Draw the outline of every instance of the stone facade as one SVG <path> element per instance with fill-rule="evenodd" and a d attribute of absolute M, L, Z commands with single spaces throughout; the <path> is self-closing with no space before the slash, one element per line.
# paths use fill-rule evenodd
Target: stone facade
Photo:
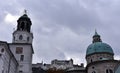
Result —
<path fill-rule="evenodd" d="M 9 46 L 11 50 L 19 64 L 18 68 L 18 72 L 27 73 L 32 73 L 32 54 L 33 52 L 31 44 L 22 44 L 10 43 Z"/>
<path fill-rule="evenodd" d="M 16 71 L 18 67 L 18 63 L 12 52 L 11 52 L 7 43 L 7 42 L 0 41 L 0 73 L 17 73 L 17 71 Z"/>
<path fill-rule="evenodd" d="M 116 60 L 103 60 L 105 61 L 100 61 L 94 62 L 90 64 L 87 65 L 86 70 L 87 68 L 87 73 L 95 73 L 93 72 L 98 73 L 107 73 L 107 70 L 111 70 L 112 72 L 113 73 L 114 73 L 114 69 L 118 63 L 118 61 Z"/>
<path fill-rule="evenodd" d="M 112 55 L 108 53 L 97 53 L 87 56 L 86 57 L 87 64 L 97 61 L 106 60 L 113 60 L 114 59 L 113 55 Z"/>

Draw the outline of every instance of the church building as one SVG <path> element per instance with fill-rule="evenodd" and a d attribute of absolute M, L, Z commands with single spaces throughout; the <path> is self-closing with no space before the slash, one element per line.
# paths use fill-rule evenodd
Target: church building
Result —
<path fill-rule="evenodd" d="M 0 69 L 0 73 L 32 73 L 32 57 L 34 53 L 33 47 L 32 44 L 33 39 L 33 35 L 31 31 L 31 27 L 32 23 L 30 19 L 27 15 L 26 13 L 22 15 L 17 21 L 17 28 L 13 33 L 13 39 L 12 43 L 9 43 L 1 41 L 0 44 L 1 55 L 0 56 L 0 65 L 1 63 Z"/>
<path fill-rule="evenodd" d="M 12 43 L 8 43 L 5 41 L 0 41 L 0 73 L 120 73 L 120 61 L 114 59 L 114 54 L 115 54 L 111 46 L 106 43 L 102 42 L 100 35 L 95 31 L 95 33 L 92 38 L 93 38 L 92 44 L 89 45 L 86 51 L 86 55 L 85 57 L 87 64 L 85 67 L 83 63 L 80 64 L 82 65 L 76 65 L 72 62 L 74 61 L 73 59 L 67 60 L 58 60 L 56 59 L 51 61 L 51 64 L 44 64 L 42 63 L 32 64 L 32 59 L 34 52 L 32 44 L 33 40 L 33 34 L 31 31 L 32 22 L 31 20 L 25 12 L 17 21 L 17 26 L 15 31 L 13 32 L 12 36 Z M 3 34 L 1 33 L 0 33 L 1 35 Z"/>

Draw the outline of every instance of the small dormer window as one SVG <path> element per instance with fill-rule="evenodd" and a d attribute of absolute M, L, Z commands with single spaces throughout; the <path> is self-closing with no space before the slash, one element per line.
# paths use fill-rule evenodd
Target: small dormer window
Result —
<path fill-rule="evenodd" d="M 22 40 L 23 38 L 22 34 L 21 36 L 20 34 L 19 39 Z"/>

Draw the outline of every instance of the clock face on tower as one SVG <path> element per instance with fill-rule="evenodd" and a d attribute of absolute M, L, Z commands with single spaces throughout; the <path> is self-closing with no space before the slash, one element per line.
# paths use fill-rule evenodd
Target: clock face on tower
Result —
<path fill-rule="evenodd" d="M 23 47 L 16 47 L 16 54 L 22 54 L 23 52 Z"/>

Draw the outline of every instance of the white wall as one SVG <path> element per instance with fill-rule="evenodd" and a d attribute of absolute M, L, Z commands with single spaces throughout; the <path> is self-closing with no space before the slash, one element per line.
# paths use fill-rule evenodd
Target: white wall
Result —
<path fill-rule="evenodd" d="M 12 57 L 12 53 L 11 53 L 9 48 L 8 48 L 7 44 L 1 44 L 0 42 L 0 54 L 2 54 L 0 57 L 0 73 L 2 73 L 2 69 L 4 72 L 5 73 L 16 73 L 16 69 L 18 65 L 14 57 L 13 55 Z M 2 49 L 4 49 L 3 53 L 2 51 L 1 53 Z"/>
<path fill-rule="evenodd" d="M 31 45 L 27 45 L 23 44 L 24 45 L 20 44 L 10 44 L 10 46 L 9 44 L 10 48 L 18 62 L 19 63 L 18 72 L 21 71 L 23 71 L 23 73 L 32 73 L 32 57 L 33 51 Z M 22 47 L 23 48 L 23 52 L 20 54 L 16 54 L 16 47 Z M 24 60 L 22 61 L 20 61 L 20 56 L 23 55 L 24 55 Z"/>

